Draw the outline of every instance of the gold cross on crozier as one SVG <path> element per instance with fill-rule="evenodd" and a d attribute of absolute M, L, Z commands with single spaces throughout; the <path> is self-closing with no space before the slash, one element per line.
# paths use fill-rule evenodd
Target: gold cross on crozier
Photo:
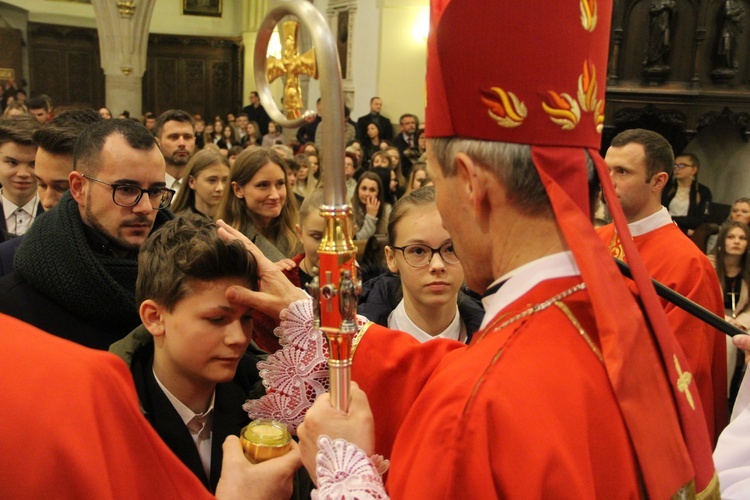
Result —
<path fill-rule="evenodd" d="M 314 47 L 304 54 L 300 54 L 298 48 L 298 39 L 299 23 L 292 21 L 288 21 L 280 24 L 280 29 L 282 49 L 282 58 L 269 57 L 267 61 L 267 77 L 269 84 L 280 77 L 285 77 L 284 94 L 284 108 L 288 119 L 300 118 L 302 106 L 302 97 L 299 79 L 299 75 L 304 74 L 317 79 L 318 75 Z"/>

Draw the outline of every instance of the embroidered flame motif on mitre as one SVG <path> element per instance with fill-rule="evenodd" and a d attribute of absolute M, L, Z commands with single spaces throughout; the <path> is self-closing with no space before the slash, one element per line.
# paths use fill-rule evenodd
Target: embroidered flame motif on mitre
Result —
<path fill-rule="evenodd" d="M 597 23 L 597 12 L 598 14 L 597 0 L 580 0 L 581 22 L 584 29 L 590 32 L 594 31 Z"/>
<path fill-rule="evenodd" d="M 505 91 L 501 88 L 497 87 L 493 87 L 489 90 L 480 90 L 481 93 L 480 98 L 487 107 L 489 116 L 501 126 L 508 128 L 514 128 L 520 126 L 523 122 L 527 115 L 527 109 L 524 103 L 520 101 L 514 93 Z"/>
<path fill-rule="evenodd" d="M 579 104 L 567 93 L 558 94 L 556 91 L 548 90 L 549 104 L 542 101 L 542 108 L 549 116 L 552 121 L 560 126 L 564 130 L 571 130 L 575 128 L 580 120 L 581 112 Z"/>
<path fill-rule="evenodd" d="M 578 77 L 578 89 L 577 96 L 582 110 L 586 112 L 590 112 L 594 110 L 596 103 L 597 84 L 596 79 L 596 71 L 594 65 L 589 61 L 584 61 L 582 74 Z"/>
<path fill-rule="evenodd" d="M 596 130 L 600 135 L 603 129 L 605 118 L 604 112 L 605 104 L 604 100 L 597 100 L 594 112 L 594 121 Z"/>

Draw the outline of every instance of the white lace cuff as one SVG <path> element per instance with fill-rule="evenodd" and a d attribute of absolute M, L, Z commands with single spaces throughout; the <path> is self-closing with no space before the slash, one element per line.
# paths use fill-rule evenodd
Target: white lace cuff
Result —
<path fill-rule="evenodd" d="M 329 385 L 327 358 L 327 347 L 321 333 L 313 328 L 313 313 L 312 302 L 309 298 L 294 302 L 280 314 L 281 324 L 273 332 L 279 337 L 282 349 L 271 355 L 266 360 L 257 363 L 267 393 L 258 400 L 249 400 L 242 406 L 248 413 L 251 419 L 270 418 L 285 423 L 293 434 L 301 423 L 307 410 L 318 396 L 328 391 Z"/>
<path fill-rule="evenodd" d="M 327 435 L 319 436 L 318 443 L 319 450 L 316 457 L 317 490 L 313 491 L 311 495 L 312 499 L 385 499 L 389 498 L 385 490 L 381 475 L 388 469 L 389 462 L 378 455 L 370 458 L 357 446 L 342 439 L 331 440 Z"/>
<path fill-rule="evenodd" d="M 296 429 L 302 422 L 307 409 L 312 405 L 318 396 L 329 391 L 328 348 L 322 332 L 313 328 L 313 312 L 312 299 L 308 298 L 294 302 L 280 314 L 281 324 L 274 331 L 282 348 L 257 365 L 268 393 L 257 400 L 247 400 L 242 409 L 248 412 L 251 419 L 269 418 L 285 423 L 291 432 L 296 435 Z M 358 328 L 368 321 L 362 317 L 358 317 Z"/>

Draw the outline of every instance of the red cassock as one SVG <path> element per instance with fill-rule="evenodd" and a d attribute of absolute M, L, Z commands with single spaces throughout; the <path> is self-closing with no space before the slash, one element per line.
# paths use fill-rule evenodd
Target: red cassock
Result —
<path fill-rule="evenodd" d="M 375 417 L 377 452 L 393 460 L 386 485 L 392 498 L 639 498 L 639 491 L 635 459 L 628 435 L 598 350 L 598 339 L 587 291 L 581 290 L 542 310 L 516 319 L 517 315 L 580 283 L 579 277 L 544 280 L 498 314 L 484 330 L 476 333 L 469 347 L 454 341 L 438 339 L 421 344 L 410 336 L 371 325 L 354 351 L 353 378 L 367 394 Z"/>
<path fill-rule="evenodd" d="M 167 447 L 142 415 L 130 373 L 124 363 L 114 355 L 89 349 L 43 332 L 14 318 L 0 314 L 0 365 L 5 376 L 0 388 L 3 403 L 0 407 L 0 469 L 2 477 L 0 495 L 4 498 L 77 498 L 84 499 L 213 498 L 198 480 Z"/>
<path fill-rule="evenodd" d="M 635 236 L 633 240 L 651 277 L 719 316 L 724 317 L 723 299 L 716 272 L 707 257 L 680 230 L 675 224 L 669 223 L 645 234 Z M 726 343 L 724 334 L 664 299 L 660 299 L 673 332 L 689 363 L 689 368 L 698 389 L 704 411 L 711 444 L 715 446 L 719 435 L 728 422 L 728 411 L 726 377 Z M 611 224 L 598 229 L 599 236 L 608 246 L 612 255 L 627 262 L 614 229 Z M 626 280 L 630 288 L 635 292 L 633 281 Z"/>

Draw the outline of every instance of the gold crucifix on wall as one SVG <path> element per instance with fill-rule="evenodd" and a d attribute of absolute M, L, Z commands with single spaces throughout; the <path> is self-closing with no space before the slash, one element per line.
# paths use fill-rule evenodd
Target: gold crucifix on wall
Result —
<path fill-rule="evenodd" d="M 285 77 L 284 94 L 284 108 L 288 119 L 300 118 L 302 106 L 302 100 L 299 75 L 304 74 L 317 79 L 318 76 L 314 48 L 304 54 L 300 54 L 298 48 L 298 37 L 299 23 L 292 21 L 281 23 L 280 28 L 282 51 L 282 58 L 269 57 L 267 61 L 267 76 L 269 84 L 281 76 Z"/>

